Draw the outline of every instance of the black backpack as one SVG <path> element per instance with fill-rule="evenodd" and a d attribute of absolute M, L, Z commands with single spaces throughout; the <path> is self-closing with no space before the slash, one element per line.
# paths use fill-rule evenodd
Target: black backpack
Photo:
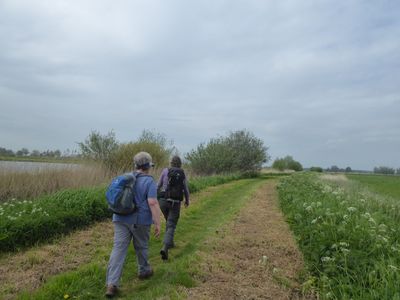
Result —
<path fill-rule="evenodd" d="M 168 198 L 181 201 L 183 200 L 183 194 L 185 175 L 184 171 L 182 169 L 173 167 L 168 169 L 168 184 L 166 190 L 166 196 L 167 200 Z"/>

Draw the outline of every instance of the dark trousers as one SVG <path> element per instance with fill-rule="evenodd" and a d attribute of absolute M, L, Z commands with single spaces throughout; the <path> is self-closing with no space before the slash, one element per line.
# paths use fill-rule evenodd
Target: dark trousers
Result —
<path fill-rule="evenodd" d="M 163 242 L 168 248 L 172 247 L 174 243 L 174 235 L 175 231 L 179 218 L 180 214 L 181 202 L 175 202 L 169 201 L 163 198 L 160 198 L 159 201 L 160 208 L 165 218 L 166 222 L 166 229 L 164 237 Z"/>

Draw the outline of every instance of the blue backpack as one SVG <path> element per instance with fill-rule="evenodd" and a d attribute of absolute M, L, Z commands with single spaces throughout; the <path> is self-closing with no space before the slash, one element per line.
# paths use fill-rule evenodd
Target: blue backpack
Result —
<path fill-rule="evenodd" d="M 132 214 L 135 210 L 136 206 L 135 202 L 134 189 L 137 177 L 138 177 L 139 173 L 133 172 L 135 173 L 128 173 L 118 176 L 113 179 L 106 192 L 106 197 L 108 204 L 110 210 L 114 213 L 121 215 L 125 215 Z"/>

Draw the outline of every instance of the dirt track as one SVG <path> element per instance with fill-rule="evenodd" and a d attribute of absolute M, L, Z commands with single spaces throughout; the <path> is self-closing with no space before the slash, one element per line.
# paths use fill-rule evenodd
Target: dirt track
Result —
<path fill-rule="evenodd" d="M 276 187 L 276 181 L 268 181 L 261 189 L 257 191 L 254 198 L 249 201 L 232 223 L 219 232 L 217 237 L 207 241 L 208 245 L 201 254 L 206 262 L 202 265 L 203 283 L 198 287 L 188 290 L 188 299 L 303 299 L 308 298 L 301 295 L 299 276 L 303 270 L 303 261 L 302 256 L 297 247 L 292 234 L 278 206 Z"/>

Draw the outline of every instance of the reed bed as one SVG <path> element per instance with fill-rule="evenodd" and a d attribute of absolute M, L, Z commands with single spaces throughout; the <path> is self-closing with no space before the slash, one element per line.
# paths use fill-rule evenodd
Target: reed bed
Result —
<path fill-rule="evenodd" d="M 103 168 L 95 165 L 82 165 L 77 167 L 73 166 L 60 169 L 40 169 L 32 171 L 5 171 L 7 170 L 0 171 L 0 203 L 11 199 L 22 200 L 28 200 L 36 198 L 40 196 L 50 194 L 65 189 L 71 189 L 95 186 L 108 182 L 112 175 Z"/>

